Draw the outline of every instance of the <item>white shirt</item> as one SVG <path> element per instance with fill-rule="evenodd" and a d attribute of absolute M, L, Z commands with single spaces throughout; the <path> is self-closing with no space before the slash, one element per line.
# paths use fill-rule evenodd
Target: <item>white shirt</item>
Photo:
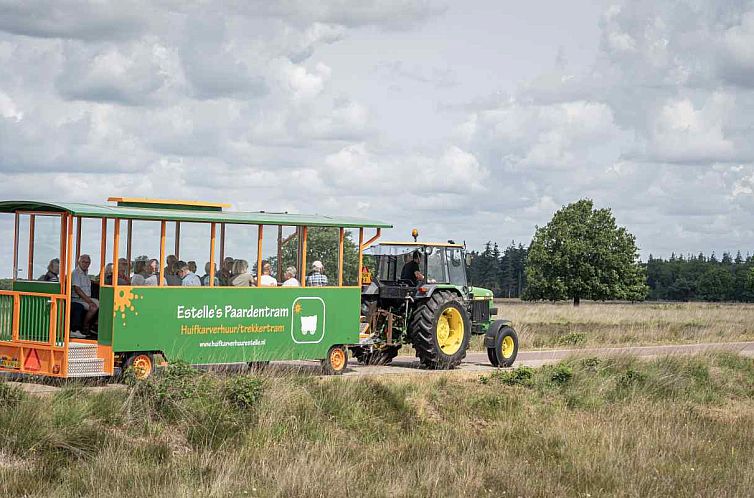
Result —
<path fill-rule="evenodd" d="M 131 278 L 131 285 L 136 286 L 141 286 L 145 285 L 145 279 L 143 275 L 139 274 L 134 274 Z"/>
<path fill-rule="evenodd" d="M 91 297 L 91 281 L 87 273 L 82 270 L 77 266 L 73 272 L 72 285 L 80 288 L 86 296 Z M 74 290 L 71 297 L 72 301 L 81 303 L 85 302 Z"/>
<path fill-rule="evenodd" d="M 262 275 L 261 278 L 261 286 L 277 286 L 277 280 L 273 277 L 269 275 Z"/>
<path fill-rule="evenodd" d="M 300 283 L 295 277 L 291 277 L 282 284 L 282 286 L 287 286 L 292 287 L 290 286 L 296 287 L 300 287 Z"/>

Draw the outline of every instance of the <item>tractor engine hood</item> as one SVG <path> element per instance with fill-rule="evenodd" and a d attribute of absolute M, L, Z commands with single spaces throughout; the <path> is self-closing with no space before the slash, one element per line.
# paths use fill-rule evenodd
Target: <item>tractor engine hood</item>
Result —
<path fill-rule="evenodd" d="M 487 299 L 491 300 L 495 296 L 491 290 L 479 287 L 469 287 L 469 292 L 474 295 L 474 299 Z"/>

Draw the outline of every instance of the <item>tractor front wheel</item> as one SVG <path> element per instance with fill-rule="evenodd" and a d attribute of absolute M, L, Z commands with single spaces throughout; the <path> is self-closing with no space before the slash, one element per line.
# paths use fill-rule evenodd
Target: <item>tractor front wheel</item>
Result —
<path fill-rule="evenodd" d="M 517 335 L 514 329 L 508 326 L 504 326 L 499 329 L 495 335 L 494 340 L 494 347 L 487 347 L 488 357 L 492 365 L 498 367 L 508 367 L 512 366 L 517 356 L 519 343 Z"/>
<path fill-rule="evenodd" d="M 415 308 L 411 321 L 411 342 L 421 363 L 425 368 L 440 369 L 450 369 L 459 365 L 466 355 L 471 333 L 471 322 L 466 310 L 453 293 L 439 291 Z"/>

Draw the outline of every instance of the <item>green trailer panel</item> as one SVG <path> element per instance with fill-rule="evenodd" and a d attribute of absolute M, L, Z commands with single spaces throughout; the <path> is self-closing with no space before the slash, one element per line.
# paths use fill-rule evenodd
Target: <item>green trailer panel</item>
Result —
<path fill-rule="evenodd" d="M 112 343 L 114 352 L 154 351 L 164 353 L 168 360 L 181 359 L 193 364 L 229 363 L 272 360 L 323 359 L 332 344 L 357 344 L 359 331 L 360 289 L 355 287 L 341 288 L 231 288 L 177 288 L 118 287 L 112 311 Z M 107 343 L 106 334 L 100 337 L 100 343 Z"/>

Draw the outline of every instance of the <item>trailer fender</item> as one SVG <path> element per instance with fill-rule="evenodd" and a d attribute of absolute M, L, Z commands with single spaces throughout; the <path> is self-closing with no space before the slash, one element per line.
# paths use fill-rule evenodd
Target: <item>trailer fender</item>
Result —
<path fill-rule="evenodd" d="M 497 334 L 500 329 L 507 326 L 511 326 L 512 322 L 510 320 L 500 319 L 492 322 L 489 327 L 485 334 L 484 343 L 485 348 L 494 348 Z"/>

